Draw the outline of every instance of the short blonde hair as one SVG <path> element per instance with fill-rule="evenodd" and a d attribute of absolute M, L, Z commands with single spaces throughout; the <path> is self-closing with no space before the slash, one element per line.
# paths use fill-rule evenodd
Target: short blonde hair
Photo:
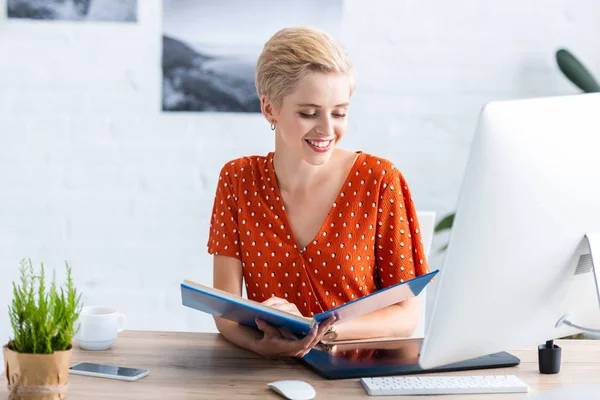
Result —
<path fill-rule="evenodd" d="M 301 79 L 314 72 L 335 73 L 343 73 L 348 75 L 350 82 L 350 88 L 351 94 L 355 87 L 355 80 L 354 71 L 346 53 L 342 46 L 330 35 L 318 29 L 306 27 L 284 28 L 274 34 L 266 43 L 261 54 L 258 59 L 255 78 L 256 87 L 259 98 L 264 94 L 276 108 L 280 107 L 285 96 L 293 92 Z"/>

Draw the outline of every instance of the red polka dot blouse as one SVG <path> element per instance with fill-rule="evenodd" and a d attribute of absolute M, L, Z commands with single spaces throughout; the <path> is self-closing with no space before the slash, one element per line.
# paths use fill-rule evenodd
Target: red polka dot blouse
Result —
<path fill-rule="evenodd" d="M 244 280 L 248 298 L 260 302 L 274 295 L 294 303 L 303 315 L 311 316 L 399 282 L 405 281 L 428 272 L 416 211 L 408 186 L 401 173 L 387 160 L 360 152 L 317 235 L 305 248 L 299 248 L 289 224 L 277 182 L 273 164 L 273 154 L 243 157 L 227 163 L 221 170 L 215 197 L 208 243 L 208 253 L 238 258 L 242 263 Z"/>

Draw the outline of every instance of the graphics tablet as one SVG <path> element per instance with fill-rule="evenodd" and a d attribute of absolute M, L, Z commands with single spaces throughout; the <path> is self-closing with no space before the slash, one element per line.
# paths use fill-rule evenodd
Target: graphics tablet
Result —
<path fill-rule="evenodd" d="M 381 341 L 341 344 L 337 344 L 329 347 L 320 345 L 312 350 L 300 360 L 326 379 L 337 379 L 394 375 L 421 374 L 425 373 L 459 371 L 482 369 L 510 367 L 517 366 L 521 362 L 517 357 L 505 352 L 496 353 L 444 366 L 426 370 L 420 367 L 418 363 L 419 352 L 422 344 L 422 338 L 413 339 L 393 339 Z"/>

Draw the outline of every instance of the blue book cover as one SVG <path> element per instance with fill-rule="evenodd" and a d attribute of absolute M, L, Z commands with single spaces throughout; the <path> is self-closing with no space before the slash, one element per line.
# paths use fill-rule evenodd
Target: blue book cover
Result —
<path fill-rule="evenodd" d="M 440 270 L 436 270 L 427 274 L 416 277 L 408 281 L 393 285 L 316 315 L 312 318 L 299 316 L 272 308 L 255 301 L 244 298 L 210 287 L 186 280 L 181 285 L 182 305 L 236 322 L 240 324 L 256 328 L 255 319 L 260 319 L 278 328 L 283 327 L 300 335 L 308 334 L 314 324 L 326 320 L 334 314 L 340 323 L 362 316 L 408 299 L 418 295 Z"/>

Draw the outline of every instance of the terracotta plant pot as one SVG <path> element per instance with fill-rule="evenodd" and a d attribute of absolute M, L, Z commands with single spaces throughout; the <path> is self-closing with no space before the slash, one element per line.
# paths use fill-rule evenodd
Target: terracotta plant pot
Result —
<path fill-rule="evenodd" d="M 9 399 L 36 400 L 49 400 L 66 399 L 69 368 L 72 354 L 72 347 L 65 351 L 60 351 L 49 354 L 28 354 L 16 352 L 10 349 L 10 343 L 2 348 L 5 361 L 5 371 L 10 395 Z"/>

